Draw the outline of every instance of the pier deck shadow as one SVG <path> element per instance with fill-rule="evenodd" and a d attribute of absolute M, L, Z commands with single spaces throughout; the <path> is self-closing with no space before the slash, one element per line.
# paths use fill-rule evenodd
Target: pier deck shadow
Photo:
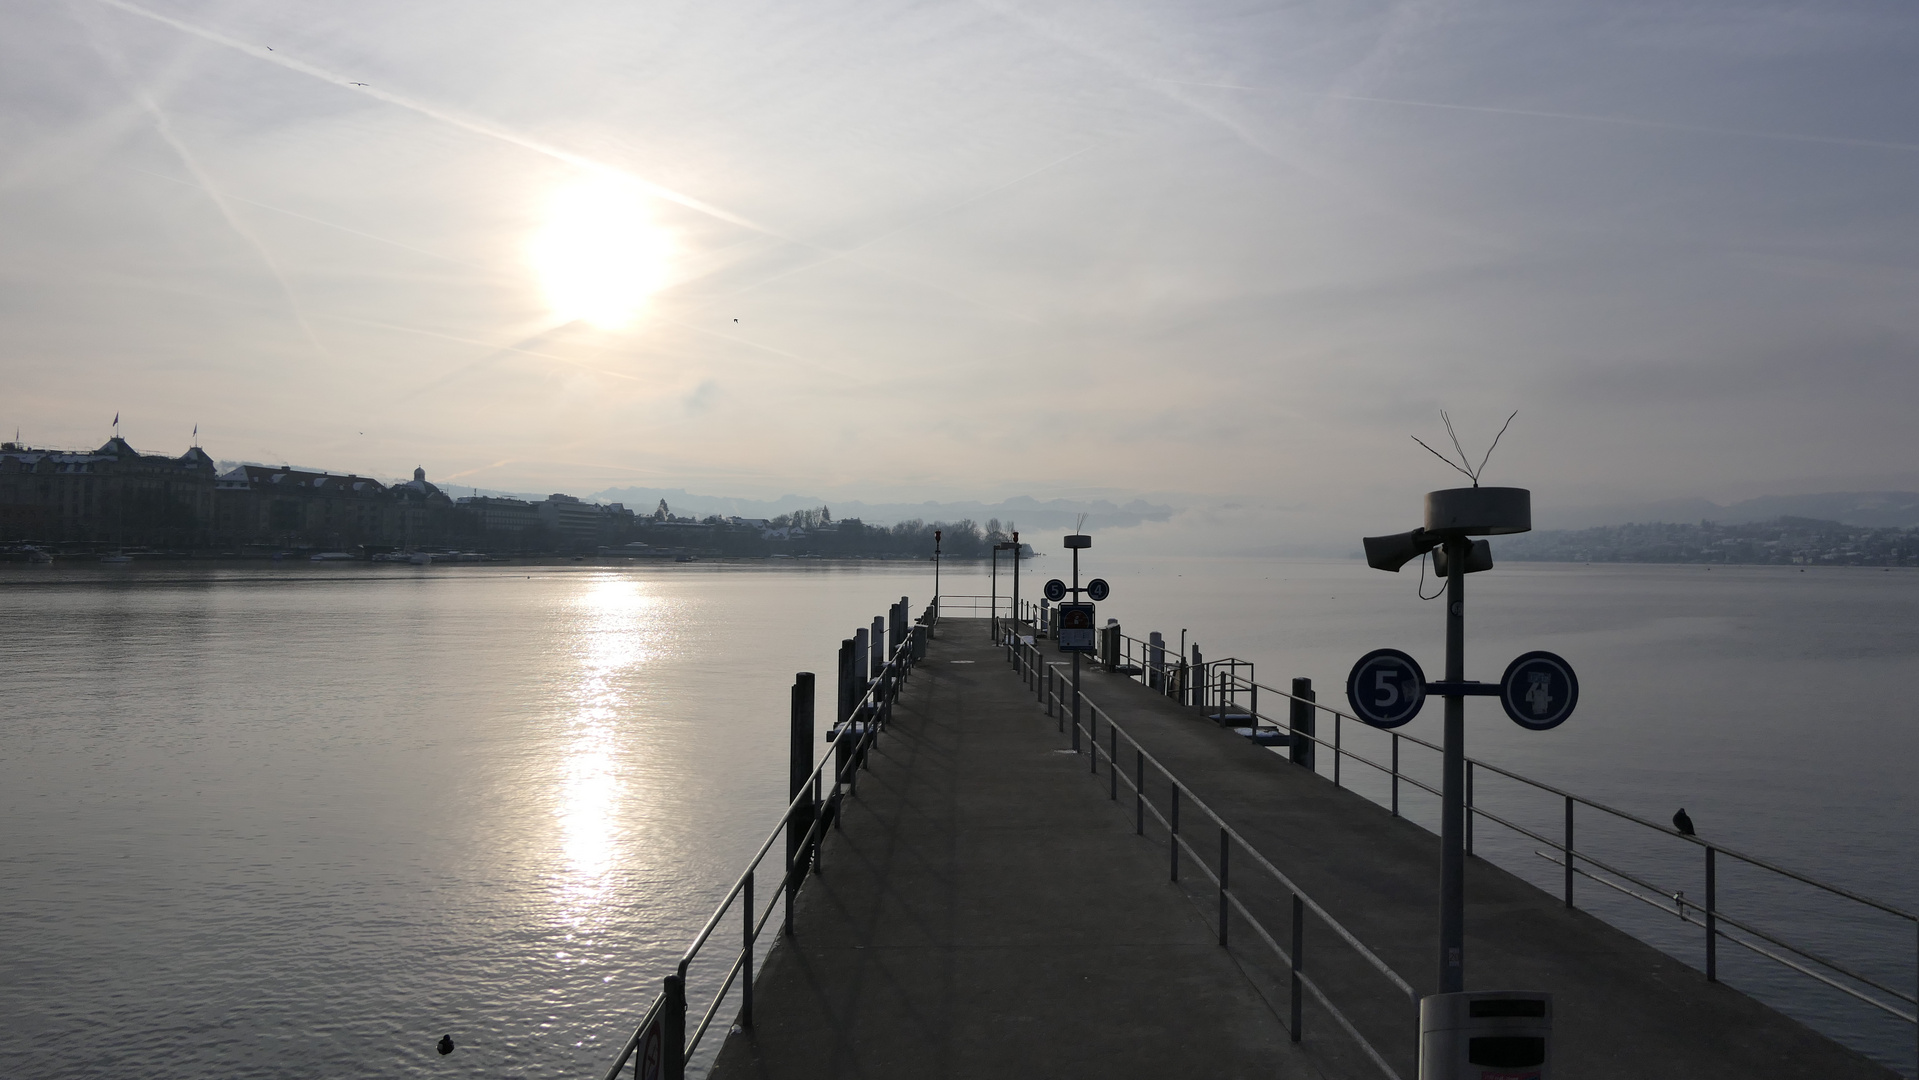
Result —
<path fill-rule="evenodd" d="M 1131 822 L 1086 790 L 1085 758 L 1059 752 L 1058 736 L 977 624 L 948 623 L 914 673 L 843 817 L 843 829 L 825 840 L 824 872 L 807 880 L 795 907 L 796 934 L 774 944 L 755 983 L 755 1024 L 728 1034 L 709 1075 L 719 1080 L 758 1078 L 1217 1077 L 1308 1078 L 1322 1075 L 1288 1036 L 1266 999 L 1166 875 L 1164 849 L 1132 835 Z"/>

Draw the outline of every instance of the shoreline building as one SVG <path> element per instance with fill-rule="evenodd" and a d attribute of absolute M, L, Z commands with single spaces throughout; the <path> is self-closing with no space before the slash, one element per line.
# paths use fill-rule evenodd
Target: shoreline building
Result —
<path fill-rule="evenodd" d="M 97 543 L 112 546 L 196 547 L 215 543 L 217 466 L 197 445 L 178 457 L 140 453 L 117 435 L 95 451 L 63 451 L 34 448 L 13 442 L 0 443 L 0 540 Z"/>

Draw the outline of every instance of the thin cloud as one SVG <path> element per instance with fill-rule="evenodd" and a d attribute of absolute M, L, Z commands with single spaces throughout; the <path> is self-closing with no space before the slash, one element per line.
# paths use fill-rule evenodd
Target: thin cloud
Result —
<path fill-rule="evenodd" d="M 791 239 L 770 228 L 745 217 L 624 170 L 494 124 L 362 83 L 262 46 L 251 44 L 216 31 L 119 0 L 96 0 L 103 5 L 144 18 L 281 67 L 485 137 L 491 138 L 583 169 L 613 173 L 631 181 L 655 197 L 734 225 L 782 239 Z"/>

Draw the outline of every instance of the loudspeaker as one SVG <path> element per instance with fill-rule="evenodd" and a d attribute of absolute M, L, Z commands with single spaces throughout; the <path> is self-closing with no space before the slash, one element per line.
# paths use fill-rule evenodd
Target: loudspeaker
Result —
<path fill-rule="evenodd" d="M 1465 565 L 1465 572 L 1469 574 L 1492 569 L 1494 565 L 1488 541 L 1481 539 L 1472 541 Z M 1449 560 L 1444 546 L 1438 546 L 1433 551 L 1435 572 L 1442 578 L 1449 574 Z"/>
<path fill-rule="evenodd" d="M 1431 550 L 1441 543 L 1442 537 L 1421 528 L 1406 533 L 1362 538 L 1368 565 L 1374 569 L 1396 572 L 1407 563 Z"/>

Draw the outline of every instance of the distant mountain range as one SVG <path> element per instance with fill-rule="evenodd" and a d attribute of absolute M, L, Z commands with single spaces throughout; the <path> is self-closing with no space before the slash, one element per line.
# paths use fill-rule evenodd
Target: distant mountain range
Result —
<path fill-rule="evenodd" d="M 1064 499 L 1041 501 L 1024 495 L 993 503 L 967 501 L 900 504 L 842 501 L 793 495 L 764 500 L 694 494 L 682 489 L 623 487 L 600 491 L 589 497 L 606 502 L 620 502 L 637 512 L 647 513 L 663 499 L 674 514 L 704 516 L 711 514 L 769 519 L 790 512 L 827 505 L 837 521 L 854 517 L 870 524 L 891 524 L 910 520 L 956 522 L 967 518 L 981 523 L 994 518 L 1026 528 L 1072 527 L 1082 513 L 1087 527 L 1119 528 L 1170 519 L 1176 508 L 1135 499 L 1122 505 L 1106 500 L 1077 501 Z"/>
<path fill-rule="evenodd" d="M 1668 500 L 1659 502 L 1567 509 L 1544 509 L 1535 519 L 1536 529 L 1580 529 L 1631 523 L 1695 523 L 1708 520 L 1726 525 L 1773 521 L 1782 517 L 1807 518 L 1873 528 L 1910 528 L 1919 525 L 1919 492 L 1840 492 L 1802 495 L 1764 496 L 1723 505 L 1701 498 Z"/>

